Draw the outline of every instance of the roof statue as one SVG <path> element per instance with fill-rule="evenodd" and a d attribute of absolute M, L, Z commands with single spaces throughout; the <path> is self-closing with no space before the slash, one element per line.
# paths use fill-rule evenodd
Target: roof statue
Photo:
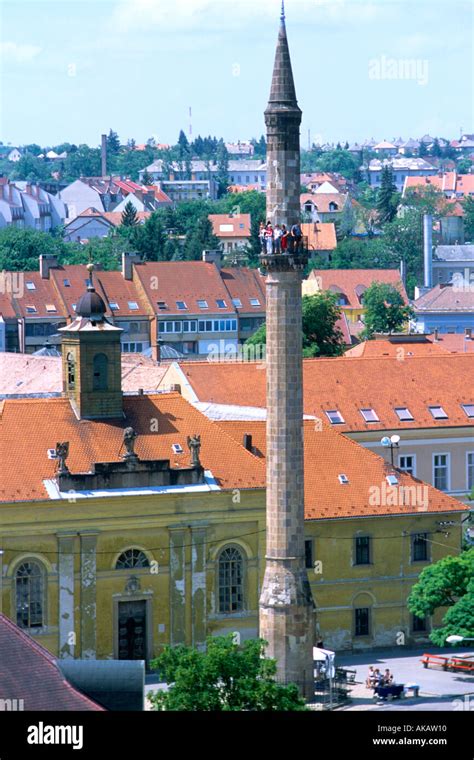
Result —
<path fill-rule="evenodd" d="M 201 465 L 199 456 L 200 452 L 201 444 L 201 435 L 195 435 L 193 436 L 188 436 L 187 441 L 188 448 L 190 449 L 191 455 L 191 465 L 194 467 L 198 467 Z"/>

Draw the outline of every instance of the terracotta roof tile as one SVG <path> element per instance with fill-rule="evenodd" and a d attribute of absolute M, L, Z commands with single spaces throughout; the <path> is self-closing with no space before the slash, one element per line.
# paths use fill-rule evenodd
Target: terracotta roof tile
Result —
<path fill-rule="evenodd" d="M 234 268 L 223 268 L 221 271 L 221 277 L 231 299 L 238 299 L 242 305 L 241 307 L 233 305 L 238 313 L 256 313 L 265 311 L 265 278 L 261 276 L 257 270 L 244 267 L 236 267 Z M 257 299 L 261 306 L 254 306 L 250 303 L 250 299 Z"/>
<path fill-rule="evenodd" d="M 308 250 L 334 250 L 337 246 L 336 232 L 334 223 L 319 223 L 302 223 L 301 226 L 303 235 L 308 238 Z"/>
<path fill-rule="evenodd" d="M 25 711 L 101 711 L 105 709 L 94 702 L 71 685 L 64 677 L 56 664 L 54 657 L 36 641 L 0 612 L 0 699 L 23 699 Z"/>
<path fill-rule="evenodd" d="M 308 277 L 308 284 L 316 281 L 320 290 L 332 290 L 343 293 L 349 302 L 341 308 L 362 308 L 359 295 L 374 282 L 385 283 L 395 286 L 400 290 L 406 303 L 408 303 L 408 298 L 400 277 L 399 269 L 333 269 L 321 270 L 313 269 Z"/>
<path fill-rule="evenodd" d="M 304 424 L 305 504 L 305 519 L 314 519 L 399 514 L 422 511 L 434 512 L 443 511 L 463 511 L 466 507 L 455 499 L 416 479 L 408 474 L 393 470 L 381 457 L 323 424 L 323 430 L 316 430 L 314 421 L 307 420 Z M 426 486 L 426 511 L 423 498 L 406 502 L 406 506 L 392 506 L 388 504 L 371 504 L 372 486 L 387 487 L 386 475 L 395 472 L 401 487 Z M 266 454 L 266 423 L 259 421 L 225 421 L 218 424 L 238 441 L 242 443 L 244 434 L 252 434 L 252 444 L 257 455 L 264 458 Z M 345 474 L 350 482 L 343 486 L 339 480 L 339 474 Z"/>
<path fill-rule="evenodd" d="M 467 417 L 460 404 L 474 404 L 474 389 L 472 381 L 474 374 L 474 354 L 444 354 L 440 355 L 407 357 L 405 361 L 393 357 L 329 358 L 303 360 L 304 398 L 304 413 L 326 419 L 325 410 L 339 409 L 346 423 L 337 426 L 343 431 L 353 431 L 437 427 L 472 426 L 474 422 Z M 189 362 L 180 364 L 180 368 L 200 401 L 262 408 L 266 406 L 266 373 L 262 363 L 229 363 Z M 373 406 L 381 423 L 365 423 L 359 409 Z M 394 408 L 408 406 L 414 418 L 413 422 L 400 422 Z M 441 404 L 449 416 L 447 420 L 434 420 L 428 407 Z M 165 374 L 163 381 L 164 388 L 168 382 Z"/>
<path fill-rule="evenodd" d="M 23 293 L 11 297 L 18 310 L 21 317 L 39 318 L 47 317 L 51 319 L 56 318 L 67 317 L 67 313 L 59 296 L 53 284 L 50 280 L 42 278 L 39 272 L 24 272 L 23 287 Z M 55 307 L 55 310 L 48 310 L 46 305 Z M 30 282 L 33 287 L 29 287 Z M 34 311 L 29 310 L 34 307 Z"/>
<path fill-rule="evenodd" d="M 250 238 L 251 232 L 251 218 L 250 214 L 229 215 L 230 214 L 210 214 L 209 219 L 212 223 L 214 235 L 219 238 L 226 238 L 243 237 Z"/>
<path fill-rule="evenodd" d="M 43 480 L 54 478 L 55 461 L 48 458 L 47 450 L 56 446 L 57 441 L 70 441 L 68 466 L 73 473 L 90 471 L 94 462 L 119 461 L 124 429 L 131 425 L 138 434 L 136 451 L 141 460 L 170 459 L 173 467 L 176 459 L 179 465 L 190 463 L 186 436 L 198 433 L 202 437 L 201 461 L 205 469 L 210 470 L 222 488 L 263 488 L 265 484 L 265 468 L 259 460 L 240 446 L 217 425 L 199 412 L 177 393 L 124 397 L 124 418 L 118 421 L 78 420 L 66 398 L 0 400 L 0 421 L 2 448 L 2 479 L 0 483 L 0 501 L 19 501 L 40 500 L 48 498 Z M 173 454 L 172 446 L 175 442 L 180 444 L 186 454 L 178 457 Z M 150 431 L 150 419 L 157 419 L 159 433 Z"/>

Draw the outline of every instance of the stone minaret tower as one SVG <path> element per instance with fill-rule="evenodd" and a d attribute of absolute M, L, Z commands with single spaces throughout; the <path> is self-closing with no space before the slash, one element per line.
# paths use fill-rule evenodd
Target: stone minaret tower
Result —
<path fill-rule="evenodd" d="M 314 608 L 304 560 L 304 494 L 303 449 L 302 358 L 302 323 L 301 278 L 307 259 L 305 253 L 293 254 L 271 254 L 262 256 L 262 264 L 267 273 L 266 287 L 267 299 L 266 309 L 267 435 L 267 505 L 266 566 L 260 600 L 260 636 L 269 642 L 267 655 L 278 660 L 277 676 L 281 681 L 297 683 L 302 694 L 308 698 L 313 697 L 313 652 Z M 267 217 L 274 225 L 284 223 L 289 227 L 299 221 L 300 159 L 299 136 L 302 113 L 297 104 L 286 32 L 284 9 L 282 13 L 269 103 L 265 113 L 267 129 Z"/>

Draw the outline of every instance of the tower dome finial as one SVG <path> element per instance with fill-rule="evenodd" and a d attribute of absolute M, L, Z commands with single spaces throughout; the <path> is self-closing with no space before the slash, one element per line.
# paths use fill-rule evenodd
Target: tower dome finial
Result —
<path fill-rule="evenodd" d="M 285 9 L 284 0 L 282 0 L 281 13 L 281 22 L 284 23 L 285 21 Z"/>

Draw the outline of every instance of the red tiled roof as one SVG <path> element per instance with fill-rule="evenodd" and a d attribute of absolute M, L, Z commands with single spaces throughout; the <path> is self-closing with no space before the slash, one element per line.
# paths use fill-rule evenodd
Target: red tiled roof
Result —
<path fill-rule="evenodd" d="M 0 613 L 0 699 L 23 699 L 25 711 L 104 711 L 102 707 L 73 687 L 64 677 L 56 664 L 54 657 L 34 639 L 8 619 L 4 614 Z"/>
<path fill-rule="evenodd" d="M 147 191 L 153 190 L 155 195 L 155 199 L 161 203 L 165 203 L 172 204 L 172 201 L 166 193 L 160 188 L 155 185 L 150 186 L 145 186 Z"/>
<path fill-rule="evenodd" d="M 343 209 L 347 201 L 347 195 L 339 193 L 317 193 L 315 194 L 305 193 L 300 195 L 300 205 L 303 210 L 305 204 L 309 201 L 313 203 L 317 211 L 323 213 L 333 213 L 342 212 Z M 337 210 L 335 211 L 331 210 L 330 206 L 331 202 L 337 204 Z"/>
<path fill-rule="evenodd" d="M 13 303 L 18 309 L 21 316 L 32 318 L 43 317 L 53 318 L 66 317 L 67 315 L 61 300 L 53 284 L 50 280 L 42 278 L 39 272 L 24 272 L 24 284 L 23 293 L 12 297 Z M 36 312 L 30 312 L 26 309 L 31 306 L 35 308 Z M 56 310 L 47 310 L 46 305 L 54 306 Z M 34 286 L 34 289 L 29 289 L 27 284 L 31 282 Z"/>
<path fill-rule="evenodd" d="M 387 485 L 386 476 L 395 472 L 400 486 L 404 488 L 423 485 L 418 479 L 390 467 L 383 458 L 324 424 L 322 430 L 315 429 L 315 422 L 307 419 L 304 423 L 304 464 L 305 520 L 378 515 L 391 515 L 422 511 L 433 512 L 464 511 L 466 505 L 426 484 L 426 510 L 424 501 L 417 506 L 417 501 L 406 502 L 406 506 L 400 506 L 401 497 L 397 505 L 385 504 L 371 504 L 371 487 Z M 219 425 L 239 442 L 243 442 L 244 433 L 251 434 L 255 453 L 263 459 L 266 455 L 266 423 L 262 421 L 221 421 Z M 339 480 L 340 473 L 346 475 L 349 482 L 343 486 Z"/>
<path fill-rule="evenodd" d="M 385 356 L 396 357 L 401 355 L 404 357 L 433 355 L 437 355 L 441 353 L 448 353 L 448 350 L 439 343 L 433 342 L 427 338 L 422 341 L 391 341 L 388 339 L 382 339 L 366 340 L 346 351 L 344 355 L 348 358 L 361 357 L 381 357 Z"/>
<path fill-rule="evenodd" d="M 308 281 L 316 280 L 319 284 L 319 288 L 323 290 L 331 290 L 342 293 L 346 296 L 349 303 L 341 308 L 363 308 L 360 301 L 359 295 L 374 282 L 385 283 L 398 287 L 403 296 L 405 303 L 408 303 L 408 298 L 400 277 L 399 269 L 335 269 L 319 270 L 313 269 L 308 277 Z"/>
<path fill-rule="evenodd" d="M 443 192 L 451 192 L 465 196 L 474 194 L 474 175 L 470 174 L 463 175 L 452 172 L 447 172 L 441 175 L 436 175 L 428 177 L 406 177 L 403 194 L 405 194 L 405 191 L 411 188 L 431 186 Z"/>
<path fill-rule="evenodd" d="M 204 318 L 210 314 L 214 315 L 223 314 L 228 315 L 236 313 L 217 268 L 213 263 L 194 261 L 184 262 L 150 262 L 135 265 L 134 271 L 140 282 L 155 313 L 164 316 L 171 315 L 178 315 L 184 318 L 189 315 L 200 315 Z M 176 301 L 185 301 L 188 310 L 178 310 Z M 201 309 L 198 305 L 197 300 L 205 300 L 208 304 L 208 309 Z M 226 304 L 226 308 L 220 309 L 217 305 L 217 299 L 224 300 Z M 159 309 L 158 302 L 166 302 L 167 308 L 163 310 Z"/>
<path fill-rule="evenodd" d="M 265 279 L 259 274 L 258 270 L 244 267 L 235 267 L 221 270 L 221 277 L 231 299 L 239 299 L 242 305 L 241 307 L 233 305 L 238 313 L 256 313 L 265 311 Z M 252 306 L 249 299 L 258 299 L 260 306 Z"/>
<path fill-rule="evenodd" d="M 200 456 L 203 467 L 211 471 L 219 485 L 224 489 L 243 488 L 263 488 L 265 484 L 265 468 L 259 460 L 233 441 L 221 428 L 198 411 L 177 393 L 124 396 L 124 418 L 119 420 L 78 420 L 67 398 L 9 399 L 0 402 L 0 422 L 2 446 L 2 479 L 0 486 L 0 501 L 10 502 L 48 499 L 43 480 L 54 478 L 55 461 L 48 458 L 47 450 L 56 446 L 58 440 L 67 440 L 70 444 L 68 466 L 73 473 L 90 471 L 94 462 L 119 462 L 124 429 L 130 425 L 137 433 L 136 452 L 140 458 L 146 460 L 170 459 L 173 467 L 178 458 L 178 466 L 189 463 L 187 435 L 201 434 L 202 445 Z M 185 453 L 181 458 L 174 455 L 171 448 L 173 443 L 180 443 Z M 160 434 L 150 430 L 150 419 L 156 419 Z"/>
<path fill-rule="evenodd" d="M 308 238 L 308 250 L 334 250 L 337 246 L 337 242 L 335 226 L 333 222 L 325 223 L 318 222 L 316 223 L 302 223 L 301 226 L 303 234 Z"/>
<path fill-rule="evenodd" d="M 251 234 L 251 218 L 250 214 L 240 214 L 236 216 L 227 214 L 210 214 L 209 219 L 212 223 L 214 235 L 219 238 L 240 238 L 244 237 L 249 238 Z"/>
<path fill-rule="evenodd" d="M 11 295 L 8 293 L 0 293 L 0 316 L 6 319 L 11 319 L 16 317 L 15 309 L 14 311 L 11 300 Z M 0 273 L 0 278 L 2 277 L 2 273 Z"/>
<path fill-rule="evenodd" d="M 468 418 L 460 404 L 474 404 L 474 354 L 442 354 L 429 356 L 413 356 L 404 361 L 392 357 L 350 358 L 344 357 L 303 360 L 303 400 L 305 413 L 326 419 L 325 411 L 339 409 L 346 423 L 337 426 L 343 431 L 361 431 L 390 429 L 474 426 L 474 420 Z M 180 368 L 199 400 L 213 403 L 265 408 L 266 404 L 266 373 L 261 363 L 232 363 L 182 362 Z M 359 410 L 364 408 L 374 408 L 379 418 L 379 423 L 366 423 Z M 442 405 L 448 416 L 446 420 L 434 420 L 428 406 Z M 394 409 L 407 406 L 415 420 L 401 423 Z M 169 383 L 164 375 L 163 388 Z"/>

